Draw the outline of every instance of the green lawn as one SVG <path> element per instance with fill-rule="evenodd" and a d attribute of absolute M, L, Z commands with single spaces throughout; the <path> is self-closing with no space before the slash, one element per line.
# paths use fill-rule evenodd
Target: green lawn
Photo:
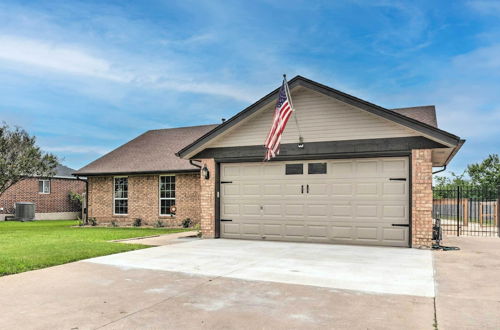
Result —
<path fill-rule="evenodd" d="M 78 224 L 78 221 L 48 221 L 22 222 L 12 222 L 0 222 L 0 276 L 22 272 L 66 263 L 88 258 L 139 249 L 145 248 L 149 246 L 134 244 L 112 243 L 107 241 L 113 240 L 179 232 L 186 229 L 146 228 L 106 228 L 98 227 L 92 228 L 70 227 Z"/>

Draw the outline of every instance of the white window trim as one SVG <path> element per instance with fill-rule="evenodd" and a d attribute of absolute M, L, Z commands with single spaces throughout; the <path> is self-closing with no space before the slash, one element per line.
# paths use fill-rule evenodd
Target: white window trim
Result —
<path fill-rule="evenodd" d="M 40 179 L 39 181 L 43 182 L 42 185 L 42 192 L 39 191 L 39 194 L 50 194 L 51 192 L 51 183 L 50 179 Z M 48 192 L 46 192 L 44 191 L 45 185 L 47 182 L 48 184 Z"/>
<path fill-rule="evenodd" d="M 163 175 L 159 175 L 158 182 L 158 200 L 159 212 L 159 216 L 173 216 L 175 215 L 171 213 L 167 214 L 162 214 L 161 211 L 161 201 L 164 200 L 176 200 L 176 198 L 161 198 L 161 177 L 172 176 L 177 176 L 174 174 L 161 174 Z M 177 178 L 176 180 L 176 189 L 177 187 Z M 176 191 L 176 190 L 177 189 L 173 190 Z"/>
<path fill-rule="evenodd" d="M 116 208 L 114 207 L 116 206 L 115 201 L 118 200 L 127 200 L 128 202 L 128 195 L 129 191 L 128 186 L 128 176 L 114 176 L 113 179 L 113 215 L 118 216 L 126 216 L 128 215 L 128 211 L 129 205 L 127 202 L 127 213 L 115 213 Z M 118 178 L 127 178 L 127 198 L 116 198 L 115 193 L 115 179 L 117 179 Z"/>

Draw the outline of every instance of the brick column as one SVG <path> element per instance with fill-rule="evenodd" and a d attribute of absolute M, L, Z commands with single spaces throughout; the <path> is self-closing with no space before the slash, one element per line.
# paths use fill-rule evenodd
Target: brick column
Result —
<path fill-rule="evenodd" d="M 412 151 L 412 238 L 412 246 L 415 248 L 431 246 L 432 232 L 432 205 L 433 201 L 432 194 L 432 151 L 429 149 L 416 149 Z"/>
<path fill-rule="evenodd" d="M 200 219 L 202 235 L 203 238 L 215 238 L 215 193 L 216 189 L 215 174 L 215 163 L 214 159 L 200 159 L 202 167 L 205 166 L 209 169 L 210 176 L 208 180 L 204 178 L 202 174 L 200 176 L 200 185 L 201 189 L 200 193 L 201 215 Z"/>

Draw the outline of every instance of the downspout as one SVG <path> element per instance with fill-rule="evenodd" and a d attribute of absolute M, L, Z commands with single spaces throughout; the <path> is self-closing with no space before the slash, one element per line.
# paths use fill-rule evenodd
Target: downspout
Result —
<path fill-rule="evenodd" d="M 447 165 L 444 165 L 442 169 L 432 172 L 433 175 L 441 172 L 445 171 L 447 167 Z"/>
<path fill-rule="evenodd" d="M 88 192 L 88 180 L 86 179 L 82 179 L 78 176 L 76 176 L 76 180 L 85 182 L 85 200 L 84 215 L 82 215 L 84 223 L 87 224 L 88 220 L 88 197 L 89 199 Z"/>
<path fill-rule="evenodd" d="M 196 167 L 200 169 L 202 168 L 201 164 L 196 164 L 193 162 L 197 160 L 189 160 L 189 162 L 191 165 Z"/>

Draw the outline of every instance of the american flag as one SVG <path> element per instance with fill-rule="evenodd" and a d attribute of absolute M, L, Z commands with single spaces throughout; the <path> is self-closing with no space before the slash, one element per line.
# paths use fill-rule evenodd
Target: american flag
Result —
<path fill-rule="evenodd" d="M 292 114 L 293 111 L 290 98 L 289 100 L 288 85 L 285 78 L 281 87 L 279 93 L 278 99 L 276 104 L 275 109 L 272 126 L 265 142 L 265 148 L 267 149 L 264 160 L 268 161 L 269 160 L 279 154 L 281 137 L 287 123 Z"/>

